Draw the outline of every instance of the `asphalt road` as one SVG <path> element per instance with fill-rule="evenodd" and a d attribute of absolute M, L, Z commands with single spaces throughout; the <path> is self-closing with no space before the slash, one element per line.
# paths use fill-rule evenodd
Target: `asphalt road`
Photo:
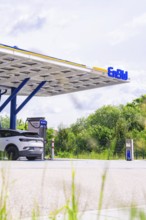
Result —
<path fill-rule="evenodd" d="M 88 211 L 97 210 L 98 208 L 99 199 L 102 185 L 102 175 L 106 176 L 103 193 L 102 209 L 111 209 L 125 207 L 130 207 L 132 203 L 137 206 L 146 206 L 146 161 L 110 161 L 88 160 L 60 160 L 58 159 L 53 161 L 49 160 L 43 161 L 35 161 L 31 162 L 26 160 L 12 161 L 0 161 L 0 189 L 2 189 L 2 182 L 6 182 L 4 184 L 7 188 L 8 196 L 7 200 L 10 212 L 14 219 L 21 219 L 26 218 L 32 215 L 32 210 L 38 207 L 41 216 L 50 214 L 49 213 L 58 209 L 65 205 L 71 194 L 72 172 L 73 168 L 75 171 L 75 175 L 76 197 L 79 203 L 79 211 Z"/>

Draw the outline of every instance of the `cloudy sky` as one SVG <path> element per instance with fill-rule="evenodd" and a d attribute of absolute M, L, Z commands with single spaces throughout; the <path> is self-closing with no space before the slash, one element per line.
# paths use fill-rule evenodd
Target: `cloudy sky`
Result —
<path fill-rule="evenodd" d="M 91 90 L 66 95 L 62 95 L 53 97 L 41 98 L 34 97 L 17 116 L 24 120 L 28 117 L 44 116 L 48 122 L 48 127 L 52 127 L 56 128 L 61 124 L 67 126 L 77 120 L 78 118 L 87 116 L 98 108 L 104 105 L 114 105 L 125 104 L 146 93 L 146 0 L 70 0 L 16 0 L 0 0 L 0 43 L 18 47 L 24 49 L 45 54 L 59 58 L 84 64 L 90 67 L 96 66 L 106 68 L 113 65 L 115 69 L 123 69 L 128 71 L 130 79 L 130 83 L 126 84 Z M 9 106 L 1 114 L 9 114 Z M 23 98 L 18 96 L 18 105 L 22 102 Z M 3 96 L 1 103 L 7 98 Z"/>

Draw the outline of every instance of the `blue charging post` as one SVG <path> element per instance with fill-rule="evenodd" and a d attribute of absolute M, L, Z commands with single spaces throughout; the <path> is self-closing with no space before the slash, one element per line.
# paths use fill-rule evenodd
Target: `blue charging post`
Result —
<path fill-rule="evenodd" d="M 134 152 L 133 139 L 126 139 L 126 159 L 127 161 L 131 161 L 134 160 Z"/>

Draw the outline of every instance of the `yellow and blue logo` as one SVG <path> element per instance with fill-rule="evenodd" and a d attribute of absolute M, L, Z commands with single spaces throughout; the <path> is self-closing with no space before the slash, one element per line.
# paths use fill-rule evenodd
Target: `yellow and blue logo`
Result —
<path fill-rule="evenodd" d="M 124 80 L 128 80 L 128 71 L 125 71 L 120 69 L 114 70 L 113 67 L 108 67 L 108 76 L 110 77 L 119 79 Z"/>

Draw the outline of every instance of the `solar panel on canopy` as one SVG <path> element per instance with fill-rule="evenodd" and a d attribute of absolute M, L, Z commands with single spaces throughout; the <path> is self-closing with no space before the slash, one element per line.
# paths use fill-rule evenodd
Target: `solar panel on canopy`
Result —
<path fill-rule="evenodd" d="M 45 85 L 43 86 L 37 94 L 39 96 L 50 96 L 69 93 L 74 92 L 102 87 L 111 85 L 115 85 L 120 84 L 126 82 L 119 79 L 108 77 L 106 69 L 98 68 L 89 68 L 84 65 L 75 63 L 36 53 L 20 49 L 16 47 L 12 47 L 5 45 L 0 44 L 0 89 L 4 89 L 7 88 L 7 94 L 11 93 L 10 92 L 9 88 L 16 87 L 26 78 L 30 78 L 29 82 L 25 86 L 19 93 L 19 95 L 24 95 L 28 96 L 42 81 L 46 81 Z"/>

